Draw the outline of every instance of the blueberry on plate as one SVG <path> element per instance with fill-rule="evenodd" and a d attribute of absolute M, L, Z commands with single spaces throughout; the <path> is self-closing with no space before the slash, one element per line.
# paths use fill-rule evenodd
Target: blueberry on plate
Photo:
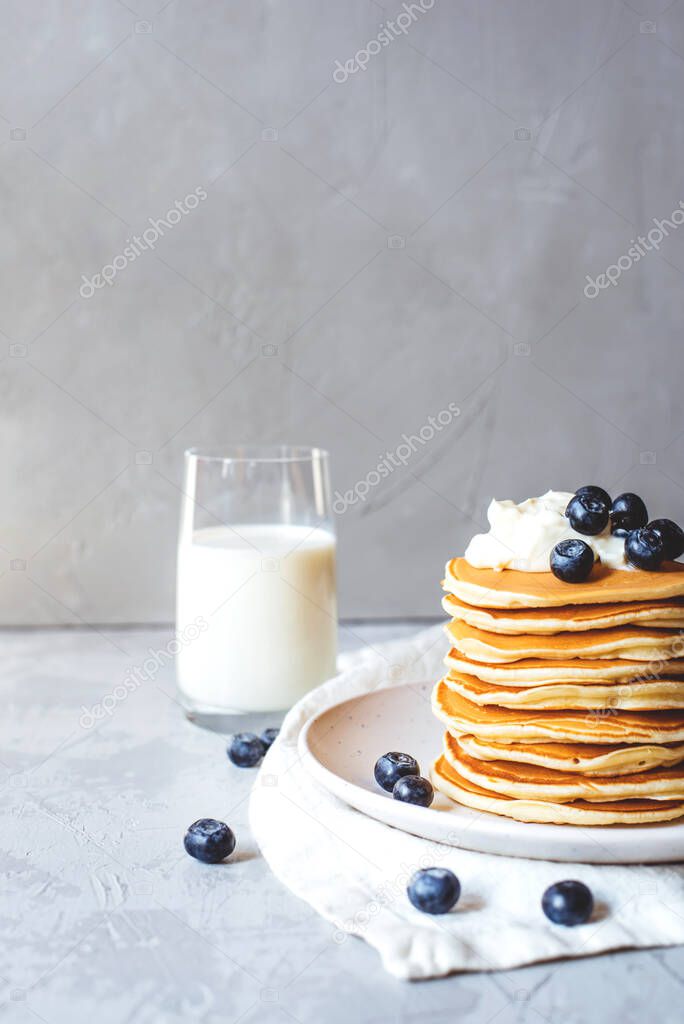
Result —
<path fill-rule="evenodd" d="M 625 555 L 629 563 L 639 569 L 650 571 L 655 571 L 659 568 L 665 556 L 665 544 L 661 535 L 656 529 L 646 526 L 631 531 L 627 536 L 625 542 Z"/>
<path fill-rule="evenodd" d="M 644 501 L 637 495 L 629 491 L 618 496 L 613 502 L 610 509 L 611 530 L 612 534 L 623 537 L 633 530 L 646 525 L 648 521 L 648 513 Z"/>
<path fill-rule="evenodd" d="M 576 489 L 575 496 L 581 496 L 585 495 L 602 501 L 609 507 L 613 501 L 606 490 L 596 485 L 587 485 Z"/>
<path fill-rule="evenodd" d="M 592 914 L 594 903 L 591 891 L 583 882 L 576 880 L 565 880 L 554 884 L 547 888 L 542 897 L 542 909 L 547 918 L 557 925 L 573 926 L 587 922 Z"/>
<path fill-rule="evenodd" d="M 573 530 L 583 535 L 596 535 L 602 532 L 608 524 L 610 504 L 602 498 L 587 494 L 580 494 L 574 496 L 568 504 L 565 514 L 568 519 Z"/>
<path fill-rule="evenodd" d="M 252 767 L 259 763 L 265 752 L 264 744 L 256 734 L 248 732 L 233 734 L 227 749 L 227 755 L 233 764 L 243 768 Z"/>
<path fill-rule="evenodd" d="M 461 891 L 461 885 L 455 874 L 449 870 L 444 868 L 433 867 L 419 870 L 413 875 L 407 887 L 407 895 L 412 905 L 419 911 L 430 914 L 444 914 L 453 908 L 458 901 Z"/>
<path fill-rule="evenodd" d="M 271 727 L 266 729 L 261 733 L 260 738 L 265 751 L 269 749 L 275 740 L 279 733 L 279 729 L 277 728 Z"/>
<path fill-rule="evenodd" d="M 658 519 L 648 523 L 648 528 L 658 533 L 662 540 L 664 545 L 664 558 L 667 560 L 674 560 L 679 558 L 684 552 L 684 531 L 673 521 L 669 519 Z"/>
<path fill-rule="evenodd" d="M 558 579 L 568 583 L 580 583 L 587 579 L 594 564 L 594 553 L 592 549 L 586 542 L 576 539 L 568 539 L 557 543 L 550 554 L 550 567 L 552 572 Z"/>
<path fill-rule="evenodd" d="M 394 799 L 404 802 L 414 804 L 425 807 L 429 807 L 433 801 L 434 797 L 434 790 L 431 782 L 427 779 L 420 776 L 409 775 L 399 779 L 393 788 L 392 793 Z"/>
<path fill-rule="evenodd" d="M 407 754 L 395 751 L 386 753 L 377 760 L 374 769 L 374 776 L 377 783 L 385 790 L 391 793 L 399 779 L 406 776 L 420 776 L 420 769 L 418 763 L 413 757 Z"/>
<path fill-rule="evenodd" d="M 195 821 L 186 832 L 184 839 L 184 846 L 187 853 L 196 859 L 206 863 L 219 863 L 229 856 L 233 851 L 236 844 L 234 833 L 226 824 L 214 819 L 207 818 Z"/>

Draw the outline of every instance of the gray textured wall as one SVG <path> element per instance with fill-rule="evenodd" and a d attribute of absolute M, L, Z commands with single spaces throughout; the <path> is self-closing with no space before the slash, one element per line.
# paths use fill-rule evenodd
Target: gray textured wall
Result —
<path fill-rule="evenodd" d="M 286 440 L 331 448 L 335 487 L 342 493 L 367 480 L 381 457 L 454 403 L 461 413 L 339 517 L 341 609 L 347 615 L 437 614 L 440 566 L 481 523 L 491 495 L 517 497 L 591 481 L 644 493 L 656 513 L 682 515 L 684 435 L 681 391 L 684 231 L 676 226 L 637 261 L 629 256 L 630 240 L 646 233 L 684 201 L 684 3 L 575 0 L 460 3 L 438 0 L 377 54 L 369 43 L 402 6 L 365 0 L 170 0 L 1 0 L 0 5 L 0 192 L 3 266 L 0 275 L 0 425 L 2 440 L 0 523 L 0 622 L 11 623 L 158 621 L 171 618 L 181 454 L 187 445 Z M 198 188 L 207 194 L 149 249 L 127 261 L 126 242 Z M 618 283 L 587 299 L 584 285 L 623 257 Z M 83 283 L 121 255 L 112 284 L 93 290 Z M 367 68 L 333 80 L 358 51 Z"/>

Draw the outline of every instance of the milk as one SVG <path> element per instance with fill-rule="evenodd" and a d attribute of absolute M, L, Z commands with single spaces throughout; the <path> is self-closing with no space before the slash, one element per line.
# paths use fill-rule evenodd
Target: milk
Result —
<path fill-rule="evenodd" d="M 178 685 L 189 706 L 202 710 L 262 711 L 286 709 L 309 690 L 336 673 L 336 629 L 335 536 L 327 530 L 279 524 L 223 526 L 199 529 L 180 543 L 178 554 L 177 607 L 177 629 L 180 634 L 193 622 L 206 621 L 197 638 L 182 645 L 177 658 Z"/>

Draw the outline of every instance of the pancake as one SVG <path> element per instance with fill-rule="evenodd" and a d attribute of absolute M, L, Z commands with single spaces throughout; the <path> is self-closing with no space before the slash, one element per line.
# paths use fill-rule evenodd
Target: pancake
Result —
<path fill-rule="evenodd" d="M 505 760 L 593 776 L 609 775 L 614 776 L 644 771 L 654 768 L 671 766 L 684 762 L 684 744 L 660 745 L 655 744 L 630 746 L 623 744 L 610 745 L 569 743 L 549 743 L 527 744 L 514 742 L 502 743 L 482 739 L 472 735 L 461 735 L 458 739 L 461 749 L 472 757 L 482 760 Z"/>
<path fill-rule="evenodd" d="M 671 659 L 664 663 L 653 661 L 633 661 L 626 659 L 568 659 L 564 660 L 524 659 L 511 663 L 492 664 L 471 660 L 452 647 L 445 659 L 445 663 L 450 669 L 460 673 L 473 675 L 486 682 L 516 686 L 567 681 L 578 683 L 591 682 L 601 683 L 614 682 L 625 682 L 638 679 L 648 680 L 657 677 L 666 668 L 668 677 L 684 676 L 684 659 Z"/>
<path fill-rule="evenodd" d="M 655 744 L 684 742 L 684 711 L 624 711 L 611 708 L 601 715 L 590 715 L 580 710 L 549 710 L 545 711 L 517 710 L 495 706 L 480 706 L 451 690 L 442 679 L 435 687 L 432 694 L 432 706 L 434 714 L 455 735 L 472 734 L 481 739 L 505 742 L 537 743 L 541 741 L 600 744 Z"/>
<path fill-rule="evenodd" d="M 483 631 L 455 619 L 445 626 L 446 633 L 455 648 L 470 659 L 490 663 L 509 663 L 527 659 L 562 660 L 579 658 L 588 659 L 623 659 L 643 662 L 681 657 L 684 652 L 684 636 L 677 631 L 632 626 L 572 633 L 562 633 L 545 637 L 523 635 L 509 636 Z"/>
<path fill-rule="evenodd" d="M 604 713 L 613 709 L 656 711 L 666 709 L 684 709 L 684 680 L 669 680 L 660 679 L 643 682 L 607 685 L 582 684 L 576 685 L 566 682 L 528 687 L 508 687 L 484 682 L 472 676 L 451 672 L 443 679 L 448 687 L 468 700 L 480 705 L 493 705 L 509 708 L 527 708 L 538 710 L 582 709 Z"/>
<path fill-rule="evenodd" d="M 526 822 L 541 822 L 585 826 L 619 824 L 637 824 L 671 820 L 684 814 L 684 802 L 678 801 L 629 799 L 606 802 L 592 802 L 581 800 L 565 803 L 515 799 L 490 792 L 464 778 L 441 755 L 433 765 L 430 773 L 431 781 L 436 789 L 457 802 L 475 809 L 495 813 Z"/>
<path fill-rule="evenodd" d="M 599 563 L 595 565 L 587 581 L 576 584 L 565 584 L 550 572 L 532 573 L 507 569 L 499 571 L 473 568 L 463 557 L 448 561 L 445 572 L 445 589 L 465 603 L 486 608 L 536 608 L 565 606 L 569 603 L 576 605 L 648 601 L 684 597 L 684 564 L 666 561 L 658 572 L 610 569 Z"/>
<path fill-rule="evenodd" d="M 632 625 L 679 629 L 684 629 L 684 599 L 655 602 L 607 603 L 603 605 L 591 604 L 576 606 L 570 604 L 556 608 L 508 609 L 478 608 L 460 600 L 452 594 L 443 595 L 442 605 L 447 614 L 475 628 L 499 634 L 515 635 L 519 634 L 538 635 L 547 635 L 565 631 L 572 632 Z"/>
<path fill-rule="evenodd" d="M 505 760 L 484 762 L 470 757 L 462 748 L 457 740 L 447 733 L 444 738 L 443 755 L 451 767 L 462 777 L 483 789 L 516 799 L 549 801 L 562 803 L 578 800 L 585 800 L 591 803 L 635 799 L 684 801 L 684 766 L 636 773 L 611 778 L 585 777 L 581 775 L 527 764 L 516 764 Z"/>

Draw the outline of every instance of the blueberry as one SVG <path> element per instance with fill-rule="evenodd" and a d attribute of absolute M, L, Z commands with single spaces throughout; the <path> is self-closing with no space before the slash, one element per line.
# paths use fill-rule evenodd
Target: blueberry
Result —
<path fill-rule="evenodd" d="M 267 728 L 261 733 L 260 738 L 265 750 L 268 750 L 275 740 L 279 733 L 279 728 Z"/>
<path fill-rule="evenodd" d="M 628 561 L 637 568 L 653 572 L 659 568 L 665 556 L 665 544 L 660 533 L 651 527 L 646 526 L 631 531 L 627 536 L 625 542 L 625 554 Z"/>
<path fill-rule="evenodd" d="M 542 908 L 544 913 L 553 923 L 568 926 L 573 926 L 587 922 L 592 914 L 594 902 L 591 891 L 583 882 L 575 880 L 564 880 L 550 886 L 544 893 L 542 899 Z"/>
<path fill-rule="evenodd" d="M 575 492 L 575 495 L 583 496 L 584 495 L 603 501 L 609 508 L 613 500 L 612 499 L 606 490 L 596 485 L 588 485 L 580 488 Z"/>
<path fill-rule="evenodd" d="M 553 574 L 562 581 L 568 583 L 577 583 L 582 582 L 588 578 L 594 564 L 594 552 L 586 542 L 576 539 L 568 539 L 557 543 L 550 554 L 550 567 Z"/>
<path fill-rule="evenodd" d="M 602 532 L 608 524 L 610 506 L 604 499 L 588 494 L 574 495 L 568 505 L 565 514 L 569 520 L 571 527 L 577 532 L 584 535 L 596 535 Z"/>
<path fill-rule="evenodd" d="M 432 785 L 429 780 L 420 776 L 414 776 L 410 775 L 399 779 L 393 788 L 392 793 L 394 799 L 404 802 L 426 807 L 430 806 L 434 798 L 434 790 Z"/>
<path fill-rule="evenodd" d="M 673 521 L 669 519 L 658 519 L 648 523 L 648 528 L 658 533 L 662 540 L 664 545 L 664 558 L 667 560 L 674 560 L 680 557 L 684 552 L 684 531 Z"/>
<path fill-rule="evenodd" d="M 195 821 L 186 832 L 184 839 L 184 846 L 187 853 L 193 857 L 205 863 L 219 863 L 229 856 L 234 850 L 236 843 L 234 832 L 225 824 L 216 820 L 208 818 Z"/>
<path fill-rule="evenodd" d="M 646 525 L 648 518 L 648 512 L 642 499 L 634 493 L 627 492 L 620 495 L 614 500 L 610 509 L 611 533 L 618 536 L 626 536 L 630 531 Z"/>
<path fill-rule="evenodd" d="M 227 750 L 227 754 L 232 763 L 237 766 L 245 768 L 255 766 L 263 757 L 265 750 L 262 740 L 253 733 L 243 732 L 232 736 Z"/>
<path fill-rule="evenodd" d="M 449 869 L 433 867 L 417 871 L 412 877 L 407 887 L 408 898 L 413 906 L 420 911 L 430 914 L 444 914 L 453 908 L 458 901 L 461 891 L 461 886 L 459 880 Z"/>
<path fill-rule="evenodd" d="M 388 792 L 392 792 L 397 781 L 404 776 L 420 776 L 420 769 L 418 763 L 412 756 L 399 752 L 388 752 L 377 760 L 374 770 L 374 776 L 377 783 Z"/>

